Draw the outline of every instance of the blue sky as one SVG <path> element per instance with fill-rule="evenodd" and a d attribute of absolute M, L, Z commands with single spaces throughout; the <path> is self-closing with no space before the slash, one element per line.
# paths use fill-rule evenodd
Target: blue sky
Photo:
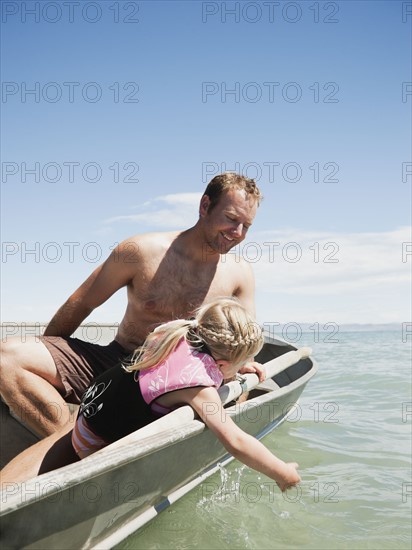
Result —
<path fill-rule="evenodd" d="M 107 255 L 116 243 L 138 232 L 183 229 L 196 222 L 198 200 L 208 180 L 220 171 L 235 169 L 257 178 L 265 197 L 247 241 L 238 252 L 252 262 L 256 274 L 258 319 L 262 322 L 357 323 L 410 321 L 411 225 L 411 3 L 394 1 L 292 2 L 111 2 L 25 2 L 2 2 L 2 321 L 47 321 L 66 298 Z M 125 292 L 121 292 L 92 314 L 91 321 L 119 322 L 125 306 Z"/>

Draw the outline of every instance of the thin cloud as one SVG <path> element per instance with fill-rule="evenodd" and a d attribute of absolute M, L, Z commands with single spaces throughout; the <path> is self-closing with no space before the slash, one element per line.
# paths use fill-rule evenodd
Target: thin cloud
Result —
<path fill-rule="evenodd" d="M 251 253 L 256 257 L 253 262 L 258 287 L 263 287 L 268 292 L 279 292 L 297 294 L 330 294 L 381 286 L 403 284 L 410 281 L 412 258 L 411 227 L 403 227 L 390 232 L 362 233 L 323 233 L 301 232 L 294 230 L 266 232 L 254 234 L 256 246 L 255 250 L 249 242 L 239 251 L 245 259 L 251 259 Z"/>
<path fill-rule="evenodd" d="M 332 321 L 336 323 L 402 323 L 410 318 L 412 251 L 411 227 L 403 227 L 392 231 L 368 233 L 327 233 L 301 232 L 296 229 L 257 233 L 251 238 L 261 247 L 262 255 L 258 261 L 252 262 L 256 278 L 256 294 L 259 320 L 311 322 L 325 323 Z M 297 262 L 288 261 L 288 256 L 293 259 L 297 249 L 301 255 Z M 273 243 L 270 251 L 268 243 Z"/>
<path fill-rule="evenodd" d="M 199 201 L 201 197 L 201 193 L 180 193 L 178 194 L 169 194 L 157 197 L 140 205 L 134 207 L 134 209 L 140 210 L 144 209 L 144 212 L 140 212 L 133 214 L 120 215 L 106 219 L 103 223 L 106 225 L 117 223 L 128 223 L 139 224 L 152 227 L 154 229 L 173 229 L 187 227 L 195 223 L 197 218 Z"/>

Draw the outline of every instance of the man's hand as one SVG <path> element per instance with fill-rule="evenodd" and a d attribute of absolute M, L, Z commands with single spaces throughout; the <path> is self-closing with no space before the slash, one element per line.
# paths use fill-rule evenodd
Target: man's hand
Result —
<path fill-rule="evenodd" d="M 261 364 L 256 362 L 249 362 L 239 369 L 239 374 L 241 374 L 254 373 L 258 375 L 259 379 L 260 382 L 264 382 L 266 378 L 266 372 L 264 367 L 265 366 Z"/>

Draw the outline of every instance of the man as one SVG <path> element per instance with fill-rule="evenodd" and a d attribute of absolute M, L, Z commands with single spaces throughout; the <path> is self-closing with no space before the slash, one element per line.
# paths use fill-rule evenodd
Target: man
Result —
<path fill-rule="evenodd" d="M 177 318 L 188 317 L 202 304 L 220 296 L 236 296 L 254 315 L 254 281 L 251 267 L 244 260 L 238 261 L 230 254 L 220 261 L 232 248 L 244 240 L 262 197 L 254 181 L 233 173 L 227 173 L 212 178 L 201 199 L 197 224 L 186 231 L 137 235 L 121 243 L 112 253 L 69 298 L 51 320 L 41 340 L 33 338 L 23 343 L 16 338 L 3 345 L 0 378 L 0 390 L 2 397 L 16 416 L 23 417 L 26 424 L 42 437 L 70 430 L 73 422 L 65 402 L 78 403 L 84 390 L 95 375 L 124 359 L 143 341 L 148 333 L 159 323 Z M 114 341 L 107 347 L 86 343 L 70 337 L 86 317 L 118 290 L 126 285 L 128 300 L 126 311 Z M 53 436 L 49 440 L 48 446 L 54 441 Z"/>

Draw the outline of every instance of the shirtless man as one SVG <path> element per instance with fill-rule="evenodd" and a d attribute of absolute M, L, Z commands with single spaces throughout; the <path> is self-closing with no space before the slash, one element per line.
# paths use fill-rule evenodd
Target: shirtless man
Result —
<path fill-rule="evenodd" d="M 16 416 L 21 417 L 30 428 L 41 436 L 50 436 L 38 443 L 40 457 L 62 433 L 71 429 L 73 421 L 65 402 L 79 403 L 83 392 L 95 375 L 119 362 L 143 342 L 147 334 L 158 324 L 172 319 L 189 317 L 201 304 L 220 296 L 236 296 L 254 315 L 254 279 L 250 265 L 242 260 L 237 262 L 231 253 L 221 260 L 233 247 L 243 241 L 254 219 L 262 195 L 253 181 L 237 174 L 226 173 L 212 179 L 200 201 L 199 218 L 195 226 L 183 232 L 142 234 L 128 239 L 120 244 L 112 253 L 70 297 L 51 320 L 41 340 L 33 338 L 23 343 L 16 337 L 3 345 L 0 378 L 0 390 L 2 397 Z M 128 302 L 126 311 L 114 341 L 107 347 L 84 343 L 69 337 L 88 315 L 117 291 L 127 285 Z M 36 464 L 31 453 L 30 466 L 34 476 Z"/>

